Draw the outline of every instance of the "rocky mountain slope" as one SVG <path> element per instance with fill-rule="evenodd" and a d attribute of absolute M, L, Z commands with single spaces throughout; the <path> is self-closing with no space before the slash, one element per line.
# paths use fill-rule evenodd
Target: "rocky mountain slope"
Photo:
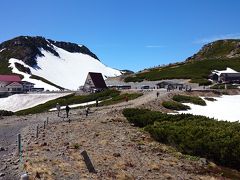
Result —
<path fill-rule="evenodd" d="M 98 57 L 87 48 L 86 46 L 68 42 L 63 42 L 55 41 L 41 37 L 20 36 L 4 42 L 0 46 L 0 74 L 10 74 L 12 73 L 21 74 L 25 80 L 35 83 L 38 88 L 44 86 L 46 89 L 53 90 L 59 89 L 59 86 L 68 89 L 76 89 L 83 84 L 88 72 L 101 72 L 105 77 L 121 75 L 120 71 L 110 68 L 101 63 Z"/>
<path fill-rule="evenodd" d="M 204 45 L 199 52 L 188 58 L 186 61 L 200 60 L 209 59 L 217 59 L 230 58 L 228 59 L 235 58 L 239 58 L 240 56 L 240 40 L 232 40 L 228 39 L 230 40 L 220 40 Z"/>

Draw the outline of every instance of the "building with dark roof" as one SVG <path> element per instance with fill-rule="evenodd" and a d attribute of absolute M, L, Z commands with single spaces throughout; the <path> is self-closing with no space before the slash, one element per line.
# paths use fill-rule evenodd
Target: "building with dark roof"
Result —
<path fill-rule="evenodd" d="M 85 83 L 83 87 L 83 90 L 89 92 L 96 92 L 104 90 L 102 89 L 107 89 L 106 83 L 105 82 L 101 73 L 93 72 L 89 72 L 86 79 Z"/>
<path fill-rule="evenodd" d="M 240 73 L 222 73 L 220 76 L 220 81 L 226 83 L 240 83 Z"/>
<path fill-rule="evenodd" d="M 239 83 L 240 81 L 240 73 L 228 67 L 227 66 L 226 70 L 220 70 L 222 71 L 216 70 L 212 71 L 212 72 L 209 76 L 209 80 L 210 78 L 213 82 L 226 83 Z"/>

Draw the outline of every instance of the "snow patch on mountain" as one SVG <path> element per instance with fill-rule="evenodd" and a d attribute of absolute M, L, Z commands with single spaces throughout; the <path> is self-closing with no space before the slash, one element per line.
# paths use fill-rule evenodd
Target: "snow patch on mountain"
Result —
<path fill-rule="evenodd" d="M 22 61 L 17 59 L 11 58 L 9 61 L 10 65 L 8 66 L 12 68 L 12 72 L 18 74 L 23 75 L 24 79 L 23 77 L 22 81 L 27 81 L 35 84 L 34 87 L 37 88 L 44 88 L 44 90 L 55 91 L 59 90 L 59 89 L 44 82 L 40 80 L 30 78 L 31 75 L 20 71 L 15 67 L 15 63 L 18 63 L 24 66 L 25 67 L 29 68 L 32 72 L 33 68 L 27 65 Z"/>
<path fill-rule="evenodd" d="M 109 77 L 117 76 L 121 75 L 121 71 L 106 66 L 96 59 L 88 55 L 80 53 L 71 53 L 61 48 L 59 48 L 53 45 L 56 51 L 59 55 L 59 57 L 55 56 L 51 53 L 43 49 L 39 49 L 44 56 L 36 58 L 37 63 L 37 67 L 31 67 L 26 65 L 25 63 L 13 58 L 9 60 L 10 65 L 13 69 L 14 74 L 15 73 L 24 75 L 24 80 L 31 82 L 35 84 L 39 87 L 42 85 L 47 89 L 52 90 L 56 87 L 50 86 L 46 87 L 46 83 L 42 84 L 38 80 L 31 79 L 29 74 L 22 72 L 18 71 L 14 63 L 17 62 L 21 64 L 30 69 L 32 74 L 42 77 L 55 84 L 67 89 L 76 90 L 80 86 L 84 85 L 85 80 L 89 72 L 97 72 L 102 73 L 104 78 Z"/>

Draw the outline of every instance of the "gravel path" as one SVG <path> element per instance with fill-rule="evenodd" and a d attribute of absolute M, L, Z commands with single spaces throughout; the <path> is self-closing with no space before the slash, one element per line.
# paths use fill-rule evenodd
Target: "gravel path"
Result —
<path fill-rule="evenodd" d="M 127 107 L 153 107 L 152 102 L 158 103 L 170 95 L 164 90 L 162 90 L 157 100 L 156 91 L 145 91 L 143 96 L 131 101 L 103 107 L 91 108 L 91 112 L 88 117 L 85 117 L 84 110 L 80 109 L 70 110 L 70 124 L 66 118 L 60 118 L 56 116 L 56 112 L 51 112 L 21 117 L 7 117 L 0 121 L 0 147 L 8 148 L 4 151 L 1 151 L 0 162 L 0 175 L 4 174 L 0 179 L 18 179 L 23 170 L 22 163 L 32 178 L 39 177 L 43 179 L 104 179 L 206 179 L 214 179 L 220 176 L 212 174 L 207 171 L 207 165 L 199 161 L 194 161 L 190 160 L 180 153 L 167 146 L 156 142 L 151 139 L 148 134 L 135 127 L 131 126 L 122 115 L 121 110 Z M 19 162 L 16 153 L 16 134 L 21 132 L 23 139 L 23 163 Z M 96 174 L 88 172 L 80 152 L 86 150 L 92 161 L 97 172 Z M 39 138 L 36 138 L 36 128 L 37 124 L 41 125 Z M 49 117 L 49 125 L 43 130 L 43 122 Z M 66 116 L 63 111 L 61 116 Z"/>
<path fill-rule="evenodd" d="M 9 117 L 5 117 L 2 119 L 0 119 L 0 180 L 3 179 L 8 179 L 10 180 L 19 179 L 19 175 L 21 170 L 20 168 L 21 163 L 19 163 L 18 158 L 19 160 L 17 153 L 17 136 L 24 128 L 29 127 L 36 127 L 37 123 L 43 124 L 43 122 L 47 117 L 51 118 L 53 122 L 60 120 L 56 117 L 55 113 L 43 113 L 41 114 L 24 116 L 20 117 L 14 116 Z"/>

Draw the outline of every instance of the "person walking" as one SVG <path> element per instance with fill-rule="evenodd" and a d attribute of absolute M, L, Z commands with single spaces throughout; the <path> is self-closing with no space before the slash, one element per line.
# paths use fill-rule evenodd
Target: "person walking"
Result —
<path fill-rule="evenodd" d="M 157 99 L 159 95 L 159 92 L 156 93 Z"/>
<path fill-rule="evenodd" d="M 57 102 L 56 107 L 58 114 L 58 118 L 60 114 L 60 111 L 61 107 L 59 103 L 58 104 Z"/>
<path fill-rule="evenodd" d="M 96 99 L 96 107 L 98 107 L 98 99 Z"/>
<path fill-rule="evenodd" d="M 128 96 L 126 96 L 125 99 L 126 102 L 128 102 Z"/>
<path fill-rule="evenodd" d="M 86 115 L 86 118 L 88 116 L 89 112 L 89 107 L 86 107 L 85 111 Z"/>
<path fill-rule="evenodd" d="M 65 110 L 66 110 L 66 116 L 68 119 L 70 108 L 67 103 Z"/>

